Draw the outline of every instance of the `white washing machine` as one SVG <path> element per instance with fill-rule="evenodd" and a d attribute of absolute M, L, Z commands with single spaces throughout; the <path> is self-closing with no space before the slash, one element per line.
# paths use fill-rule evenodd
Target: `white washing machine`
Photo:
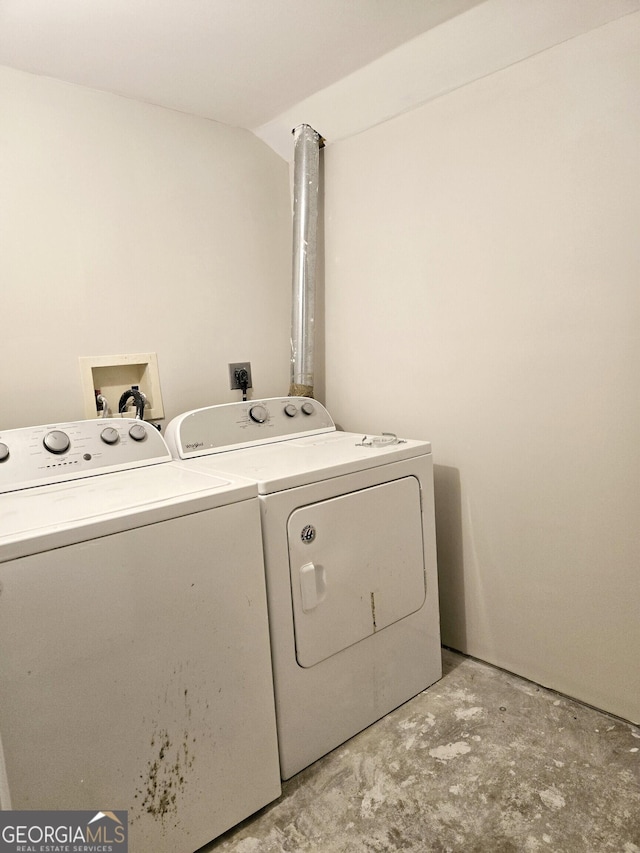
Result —
<path fill-rule="evenodd" d="M 434 519 L 432 457 L 430 443 L 385 436 L 368 437 L 337 431 L 328 411 L 315 400 L 288 397 L 215 406 L 186 413 L 170 422 L 165 437 L 175 457 L 191 461 L 192 469 L 253 478 L 259 488 L 274 673 L 281 774 L 285 780 L 442 677 Z"/>
<path fill-rule="evenodd" d="M 11 430 L 0 433 L 0 802 L 1 809 L 128 810 L 130 853 L 192 852 L 279 795 L 280 784 L 260 522 L 256 485 L 230 476 L 212 477 L 173 461 L 161 435 L 148 423 L 114 418 Z"/>

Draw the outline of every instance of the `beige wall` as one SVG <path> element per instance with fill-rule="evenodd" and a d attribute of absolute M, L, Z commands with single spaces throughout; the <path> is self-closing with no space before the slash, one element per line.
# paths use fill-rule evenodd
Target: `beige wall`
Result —
<path fill-rule="evenodd" d="M 388 430 L 432 440 L 435 457 L 443 642 L 639 723 L 640 719 L 640 271 L 640 14 L 635 14 L 572 40 L 324 151 L 326 255 L 326 402 L 343 427 L 361 432 Z"/>
<path fill-rule="evenodd" d="M 582 36 L 325 150 L 326 305 L 319 304 L 320 354 L 326 345 L 326 372 L 319 364 L 318 387 L 341 425 L 362 432 L 388 430 L 433 440 L 435 454 L 443 641 L 640 723 L 639 393 L 640 145 L 640 15 L 636 14 Z M 256 397 L 285 393 L 289 376 L 290 233 L 289 178 L 287 165 L 251 134 L 174 112 L 0 68 L 0 252 L 2 371 L 0 378 L 0 427 L 83 417 L 78 356 L 157 351 L 167 418 L 195 406 L 238 398 L 227 388 L 227 362 L 251 359 Z"/>
<path fill-rule="evenodd" d="M 0 252 L 2 371 L 0 378 L 0 428 L 84 417 L 78 357 L 157 351 L 166 418 L 197 406 L 239 398 L 228 387 L 228 362 L 251 360 L 257 396 L 286 393 L 289 381 L 290 274 L 290 203 L 287 165 L 251 133 L 171 111 L 0 67 Z"/>

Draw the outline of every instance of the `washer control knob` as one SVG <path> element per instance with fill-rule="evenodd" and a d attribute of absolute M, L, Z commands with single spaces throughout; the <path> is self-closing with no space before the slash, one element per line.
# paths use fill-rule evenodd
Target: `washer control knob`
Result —
<path fill-rule="evenodd" d="M 141 423 L 134 423 L 129 429 L 129 436 L 135 441 L 139 442 L 145 440 L 147 436 L 146 430 Z"/>
<path fill-rule="evenodd" d="M 315 408 L 311 402 L 304 402 L 301 407 L 302 412 L 306 415 L 311 415 L 315 412 Z"/>
<path fill-rule="evenodd" d="M 45 448 L 52 453 L 57 454 L 61 454 L 67 451 L 70 445 L 70 440 L 67 434 L 59 430 L 53 430 L 45 435 L 43 442 Z"/>
<path fill-rule="evenodd" d="M 284 410 L 285 415 L 292 418 L 297 414 L 297 408 L 293 403 L 289 403 L 285 405 Z"/>
<path fill-rule="evenodd" d="M 3 443 L 0 443 L 0 462 L 6 461 L 9 457 L 9 449 L 7 445 Z"/>
<path fill-rule="evenodd" d="M 117 430 L 113 427 L 105 427 L 100 434 L 102 441 L 109 445 L 114 445 L 118 442 L 119 438 L 119 434 Z"/>
<path fill-rule="evenodd" d="M 265 406 L 261 404 L 256 404 L 249 409 L 249 415 L 252 420 L 257 423 L 261 424 L 266 422 L 268 418 L 268 414 L 267 410 Z"/>

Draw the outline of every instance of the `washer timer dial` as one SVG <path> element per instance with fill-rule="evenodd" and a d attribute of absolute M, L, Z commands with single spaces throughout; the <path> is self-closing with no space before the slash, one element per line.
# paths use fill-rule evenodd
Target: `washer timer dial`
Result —
<path fill-rule="evenodd" d="M 70 440 L 67 434 L 59 430 L 53 430 L 45 435 L 43 441 L 44 447 L 50 452 L 56 454 L 61 454 L 67 451 L 70 445 Z"/>

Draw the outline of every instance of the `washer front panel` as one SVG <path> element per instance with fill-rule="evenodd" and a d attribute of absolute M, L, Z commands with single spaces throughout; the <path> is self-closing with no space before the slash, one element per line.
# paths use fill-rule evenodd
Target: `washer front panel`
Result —
<path fill-rule="evenodd" d="M 258 504 L 256 498 L 0 564 L 0 691 L 0 723 L 8 783 L 3 809 L 128 809 L 130 850 L 145 853 L 191 853 L 279 795 L 280 787 L 272 677 Z"/>

